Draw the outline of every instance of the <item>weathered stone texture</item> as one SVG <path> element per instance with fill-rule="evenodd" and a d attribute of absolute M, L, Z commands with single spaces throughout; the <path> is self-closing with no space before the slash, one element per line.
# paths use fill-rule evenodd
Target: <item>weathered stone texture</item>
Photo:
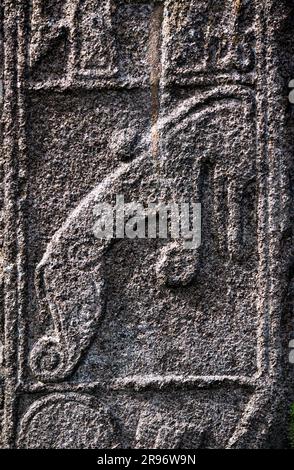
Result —
<path fill-rule="evenodd" d="M 1 13 L 4 59 L 0 64 L 4 87 L 2 118 L 3 138 L 0 173 L 3 220 L 0 224 L 0 277 L 4 282 L 0 320 L 0 413 L 3 447 L 136 448 L 255 448 L 288 446 L 289 409 L 293 394 L 293 369 L 288 360 L 290 338 L 294 337 L 293 308 L 293 207 L 291 197 L 293 178 L 293 118 L 287 86 L 294 73 L 294 8 L 290 1 L 260 0 L 165 0 L 153 2 L 146 0 L 3 0 Z M 202 203 L 202 245 L 196 250 L 186 250 L 180 240 L 121 240 L 114 242 L 97 240 L 93 233 L 95 205 L 99 202 L 114 202 L 117 194 L 123 194 L 126 202 L 191 201 Z"/>

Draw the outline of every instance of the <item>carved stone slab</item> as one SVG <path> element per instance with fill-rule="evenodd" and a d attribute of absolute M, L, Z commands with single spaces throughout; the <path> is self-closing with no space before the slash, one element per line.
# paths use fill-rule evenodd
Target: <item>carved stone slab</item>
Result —
<path fill-rule="evenodd" d="M 216 2 L 193 0 L 138 1 L 126 0 L 2 0 L 1 72 L 3 85 L 0 89 L 2 122 L 0 257 L 1 279 L 0 348 L 0 409 L 1 447 L 24 448 L 245 448 L 284 447 L 288 445 L 289 406 L 293 397 L 293 369 L 288 360 L 288 345 L 294 334 L 291 305 L 293 290 L 291 184 L 293 173 L 293 121 L 286 88 L 294 73 L 294 41 L 289 24 L 293 10 L 288 1 L 223 0 Z M 186 250 L 180 240 L 144 239 L 99 240 L 93 235 L 97 203 L 115 204 L 117 195 L 123 195 L 126 202 L 191 201 L 202 203 L 202 243 L 198 249 Z"/>

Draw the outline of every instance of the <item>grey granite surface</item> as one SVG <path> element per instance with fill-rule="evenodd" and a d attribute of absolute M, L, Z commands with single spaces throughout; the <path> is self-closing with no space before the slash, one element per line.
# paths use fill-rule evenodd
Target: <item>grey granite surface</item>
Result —
<path fill-rule="evenodd" d="M 290 405 L 294 399 L 294 365 L 289 363 L 289 341 L 294 338 L 293 303 L 293 186 L 294 123 L 288 85 L 294 74 L 294 5 L 292 1 L 258 0 L 1 0 L 0 56 L 1 84 L 0 225 L 0 448 L 141 448 L 172 449 L 227 448 L 289 448 Z M 181 239 L 158 238 L 101 240 L 94 236 L 95 206 L 99 203 L 114 204 L 117 195 L 124 195 L 126 202 L 194 202 L 202 205 L 202 241 L 200 246 L 189 251 Z"/>

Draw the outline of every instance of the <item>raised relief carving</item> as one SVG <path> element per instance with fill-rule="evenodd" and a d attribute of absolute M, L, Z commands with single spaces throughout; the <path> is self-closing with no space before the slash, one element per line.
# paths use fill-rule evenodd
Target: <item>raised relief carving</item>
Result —
<path fill-rule="evenodd" d="M 188 449 L 225 447 L 248 403 L 248 394 L 240 389 L 234 390 L 230 389 L 214 390 L 213 399 L 210 391 L 195 391 L 179 390 L 175 393 L 171 391 L 133 394 L 102 392 L 98 398 L 84 393 L 50 393 L 32 403 L 30 400 L 24 404 L 24 408 L 17 431 L 17 447 L 22 448 L 130 448 L 144 449 L 148 448 L 163 449 Z M 225 412 L 219 413 L 220 404 Z M 227 433 L 221 432 L 224 426 Z"/>
<path fill-rule="evenodd" d="M 161 449 L 188 449 L 215 448 L 219 447 L 226 448 L 231 436 L 235 433 L 239 421 L 247 407 L 249 397 L 244 390 L 223 389 L 214 389 L 212 398 L 212 390 L 208 389 L 201 391 L 179 391 L 154 394 L 150 400 L 144 399 L 141 404 L 134 442 L 135 448 L 142 449 L 150 448 Z M 226 412 L 220 413 L 220 405 Z M 226 428 L 226 433 L 221 432 L 222 427 Z"/>
<path fill-rule="evenodd" d="M 248 0 L 184 0 L 146 1 L 31 0 L 29 12 L 22 3 L 5 0 L 5 154 L 5 315 L 0 330 L 5 326 L 3 400 L 0 393 L 0 433 L 4 447 L 77 448 L 253 448 L 278 447 L 287 441 L 288 400 L 291 394 L 284 360 L 291 316 L 283 313 L 286 284 L 289 239 L 286 205 L 289 167 L 285 153 L 291 157 L 292 139 L 284 136 L 285 127 L 291 132 L 283 98 L 283 77 L 290 75 L 292 43 L 285 31 L 285 18 L 292 24 L 289 2 L 259 2 Z M 137 241 L 100 241 L 94 237 L 95 207 L 98 202 L 114 203 L 116 194 L 124 194 L 127 201 L 153 202 L 191 200 L 202 203 L 203 220 L 202 245 L 196 251 L 185 250 L 180 240 L 167 240 L 142 247 Z M 129 114 L 117 113 L 117 96 L 121 107 L 133 109 L 134 100 L 145 102 L 134 115 L 133 128 L 143 129 L 150 120 L 154 126 L 137 148 L 138 136 L 131 129 L 121 130 L 130 123 Z M 119 140 L 123 144 L 113 159 L 103 159 L 103 149 L 89 171 L 101 178 L 118 164 L 119 168 L 97 185 L 83 169 L 92 165 L 100 140 L 93 135 L 102 134 L 111 158 Z M 50 223 L 55 215 L 60 228 L 53 238 Z M 64 213 L 78 198 L 79 204 L 66 220 Z M 126 22 L 116 38 L 115 26 L 126 18 Z M 65 147 L 72 149 L 73 158 L 63 159 Z M 26 52 L 29 56 L 30 76 L 26 77 Z M 50 128 L 41 148 L 36 144 Z M 103 119 L 116 108 L 115 119 Z M 93 112 L 87 114 L 88 104 L 93 98 Z M 140 36 L 139 17 L 144 25 L 144 35 Z M 279 46 L 289 49 L 279 58 Z M 64 119 L 63 131 L 58 133 L 59 121 Z M 42 202 L 30 208 L 33 198 Z M 54 139 L 49 153 L 45 146 Z M 79 196 L 94 187 L 87 197 Z M 38 219 L 33 213 L 45 211 Z M 132 14 L 139 4 L 138 17 Z M 54 179 L 54 188 L 45 188 Z M 0 333 L 0 376 L 1 372 L 1 337 Z M 56 111 L 56 101 L 63 105 Z M 35 285 L 31 275 L 35 268 Z M 62 167 L 56 178 L 56 167 Z"/>
<path fill-rule="evenodd" d="M 202 448 L 202 446 L 207 440 L 208 432 L 201 429 L 201 425 L 194 423 L 194 425 L 188 422 L 178 420 L 157 412 L 156 419 L 151 420 L 147 410 L 145 410 L 146 416 L 142 412 L 141 414 L 136 434 L 135 442 L 136 448 L 145 448 L 150 445 L 150 440 L 153 438 L 152 448 L 157 449 L 187 449 L 191 448 L 196 449 Z"/>
<path fill-rule="evenodd" d="M 77 76 L 81 78 L 108 78 L 115 75 L 117 68 L 116 64 L 117 56 L 112 22 L 113 0 L 97 0 L 93 1 L 83 0 L 63 0 L 59 2 L 39 0 L 34 0 L 32 12 L 32 29 L 30 47 L 30 60 L 31 74 L 39 79 L 44 78 L 70 80 Z"/>
<path fill-rule="evenodd" d="M 254 94 L 246 88 L 235 86 L 216 87 L 199 98 L 191 98 L 183 102 L 176 110 L 173 117 L 168 119 L 169 125 L 165 124 L 162 138 L 163 174 L 167 179 L 167 187 L 172 189 L 166 189 L 170 199 L 175 194 L 185 200 L 189 200 L 192 194 L 195 200 L 202 202 L 205 211 L 205 204 L 211 205 L 212 229 L 218 243 L 219 253 L 227 259 L 241 260 L 252 254 L 252 247 L 249 242 L 248 229 L 254 237 L 254 230 L 255 218 L 254 214 L 256 159 L 256 148 L 255 139 L 256 131 L 254 121 L 255 115 Z M 253 205 L 249 219 L 245 217 L 245 212 L 244 204 Z"/>
<path fill-rule="evenodd" d="M 30 361 L 32 370 L 39 379 L 45 382 L 65 379 L 74 369 L 83 353 L 88 347 L 97 331 L 98 323 L 103 314 L 106 299 L 105 295 L 104 258 L 113 241 L 96 240 L 94 236 L 95 213 L 95 204 L 106 200 L 113 195 L 122 193 L 122 187 L 136 176 L 136 181 L 143 170 L 142 160 L 148 162 L 144 153 L 135 161 L 135 165 L 125 164 L 104 181 L 87 196 L 70 216 L 66 222 L 53 238 L 47 248 L 46 252 L 36 270 L 36 291 L 41 310 L 50 312 L 53 322 L 53 332 L 40 339 L 33 349 Z M 143 175 L 148 175 L 148 171 Z"/>
<path fill-rule="evenodd" d="M 61 78 L 65 78 L 67 73 L 69 50 L 68 48 L 70 39 L 70 14 L 69 7 L 70 3 L 66 0 L 62 0 L 59 2 L 39 0 L 33 0 L 32 16 L 31 21 L 30 58 L 30 65 L 31 75 L 44 78 L 50 77 Z"/>
<path fill-rule="evenodd" d="M 180 4 L 175 0 L 167 0 L 166 9 L 170 13 L 165 17 L 164 30 L 165 34 L 163 46 L 165 51 L 164 74 L 166 80 L 177 80 L 181 81 L 193 77 L 198 74 L 213 74 L 208 77 L 212 80 L 222 73 L 232 73 L 236 72 L 245 73 L 253 70 L 255 61 L 254 52 L 255 37 L 254 24 L 255 7 L 254 2 L 229 0 L 223 0 L 216 3 L 204 0 L 196 2 L 186 2 Z"/>
<path fill-rule="evenodd" d="M 49 311 L 53 321 L 52 330 L 37 342 L 32 351 L 30 361 L 32 371 L 38 379 L 46 382 L 63 380 L 70 375 L 96 335 L 99 341 L 99 325 L 107 308 L 107 279 L 105 275 L 105 259 L 114 242 L 96 240 L 93 233 L 95 222 L 94 209 L 97 202 L 114 202 L 116 195 L 121 194 L 131 201 L 140 199 L 145 204 L 157 197 L 162 201 L 184 201 L 190 198 L 205 205 L 213 199 L 213 210 L 219 215 L 217 220 L 227 220 L 228 232 L 222 232 L 223 226 L 215 224 L 211 227 L 206 227 L 206 239 L 203 244 L 211 243 L 212 232 L 217 235 L 219 252 L 227 261 L 233 263 L 243 258 L 246 247 L 244 229 L 246 222 L 242 216 L 244 191 L 252 179 L 255 158 L 254 129 L 247 135 L 243 130 L 250 128 L 252 119 L 252 107 L 251 94 L 240 87 L 216 89 L 196 98 L 188 99 L 167 118 L 158 123 L 162 142 L 162 156 L 159 170 L 152 157 L 148 138 L 141 139 L 147 147 L 142 144 L 138 155 L 133 161 L 121 164 L 120 168 L 94 189 L 80 204 L 53 238 L 36 270 L 36 290 L 41 311 L 45 314 Z M 157 266 L 158 282 L 168 287 L 184 286 L 194 281 L 199 274 L 206 247 L 196 250 L 185 250 L 181 241 L 174 240 L 163 245 L 159 252 L 154 252 L 154 262 Z M 219 189 L 219 177 L 224 178 L 224 190 L 230 203 L 221 205 L 215 196 Z M 227 118 L 221 128 L 220 116 Z M 241 140 L 242 150 L 238 147 Z"/>
<path fill-rule="evenodd" d="M 18 434 L 18 448 L 41 448 L 45 449 L 64 448 L 74 449 L 81 448 L 107 448 L 109 449 L 117 447 L 117 442 L 115 436 L 115 428 L 112 416 L 108 408 L 99 400 L 80 394 L 69 393 L 67 394 L 58 394 L 50 395 L 35 402 L 29 409 L 22 419 L 20 424 L 20 428 Z"/>
<path fill-rule="evenodd" d="M 78 26 L 75 36 L 76 40 L 77 62 L 76 66 L 82 76 L 88 76 L 92 78 L 96 76 L 113 76 L 117 71 L 116 65 L 117 63 L 117 55 L 115 46 L 114 33 L 112 18 L 113 0 L 79 0 L 77 6 L 75 21 Z"/>
<path fill-rule="evenodd" d="M 29 48 L 31 84 L 33 88 L 40 88 L 82 86 L 97 86 L 101 88 L 110 84 L 117 86 L 126 83 L 130 85 L 147 84 L 149 79 L 148 52 L 151 30 L 152 4 L 109 0 L 65 0 L 57 1 L 33 0 L 33 4 L 31 20 L 31 31 Z"/>

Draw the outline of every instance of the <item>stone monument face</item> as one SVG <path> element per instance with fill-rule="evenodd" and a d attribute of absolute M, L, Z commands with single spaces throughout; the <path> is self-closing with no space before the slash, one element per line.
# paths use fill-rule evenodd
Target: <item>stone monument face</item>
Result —
<path fill-rule="evenodd" d="M 288 443 L 289 411 L 293 393 L 293 368 L 289 363 L 289 342 L 294 335 L 291 305 L 293 290 L 291 191 L 293 176 L 293 124 L 287 86 L 294 73 L 294 35 L 290 32 L 294 7 L 288 1 L 258 0 L 163 0 L 154 2 L 147 0 L 3 0 L 1 38 L 2 72 L 1 238 L 0 387 L 0 445 L 5 448 L 141 448 L 170 449 L 287 447 Z M 98 205 L 116 206 L 119 195 L 128 205 L 201 204 L 201 242 L 188 248 L 183 237 L 154 236 L 98 238 L 95 233 Z M 124 230 L 132 224 L 126 216 Z"/>

